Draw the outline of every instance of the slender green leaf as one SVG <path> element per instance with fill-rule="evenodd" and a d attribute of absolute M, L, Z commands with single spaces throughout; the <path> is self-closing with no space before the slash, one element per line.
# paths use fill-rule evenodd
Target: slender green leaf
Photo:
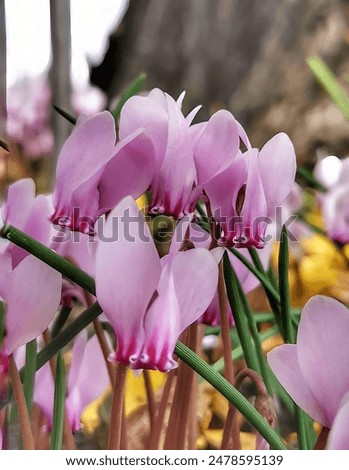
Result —
<path fill-rule="evenodd" d="M 179 358 L 183 361 L 199 374 L 235 406 L 266 440 L 274 448 L 278 450 L 286 450 L 286 447 L 275 431 L 271 428 L 267 422 L 240 392 L 234 387 L 221 375 L 213 370 L 211 366 L 198 356 L 190 349 L 180 342 L 177 342 L 175 352 Z"/>
<path fill-rule="evenodd" d="M 305 180 L 305 181 L 310 187 L 315 189 L 321 192 L 326 192 L 327 190 L 325 186 L 319 181 L 315 178 L 313 174 L 309 169 L 302 167 L 298 167 L 297 171 L 297 175 L 303 179 Z"/>
<path fill-rule="evenodd" d="M 62 329 L 67 321 L 72 310 L 72 308 L 63 306 L 61 309 L 57 318 L 53 325 L 51 333 L 52 338 L 55 338 Z"/>
<path fill-rule="evenodd" d="M 9 152 L 9 148 L 7 144 L 3 141 L 0 139 L 0 147 L 1 147 L 8 152 Z"/>
<path fill-rule="evenodd" d="M 75 125 L 77 121 L 77 119 L 67 112 L 61 108 L 56 105 L 53 105 L 54 109 L 62 116 L 68 121 L 72 124 Z"/>
<path fill-rule="evenodd" d="M 30 237 L 23 232 L 10 225 L 5 227 L 1 230 L 0 235 L 35 256 L 73 281 L 93 295 L 95 295 L 95 286 L 94 279 L 89 275 L 74 265 L 64 258 L 60 256 L 50 249 Z"/>
<path fill-rule="evenodd" d="M 59 352 L 57 358 L 57 364 L 55 376 L 54 403 L 53 417 L 51 439 L 51 450 L 60 450 L 62 447 L 63 436 L 64 418 L 64 413 L 65 411 L 64 406 L 66 389 L 65 380 L 65 367 L 61 351 Z"/>
<path fill-rule="evenodd" d="M 122 108 L 128 99 L 137 94 L 142 88 L 144 84 L 146 77 L 146 75 L 147 74 L 143 73 L 138 76 L 124 92 L 121 96 L 121 97 L 115 109 L 112 114 L 113 114 L 115 121 L 117 121 L 120 115 Z"/>
<path fill-rule="evenodd" d="M 288 277 L 289 265 L 288 235 L 284 224 L 281 233 L 281 238 L 279 250 L 278 265 L 278 270 L 279 280 L 281 316 L 286 338 L 286 342 L 291 343 L 295 343 L 296 340 L 292 320 L 290 304 L 290 297 Z"/>
<path fill-rule="evenodd" d="M 24 369 L 24 381 L 23 385 L 29 416 L 32 408 L 35 380 L 36 367 L 37 359 L 37 343 L 36 339 L 35 339 L 26 344 L 26 357 Z"/>
<path fill-rule="evenodd" d="M 342 113 L 346 119 L 349 119 L 349 98 L 347 94 L 339 83 L 337 79 L 333 73 L 324 61 L 320 57 L 316 56 L 310 56 L 307 61 L 309 67 L 311 71 L 319 83 L 329 95 L 337 107 Z"/>
<path fill-rule="evenodd" d="M 240 295 L 237 277 L 226 252 L 225 252 L 223 257 L 224 275 L 227 293 L 230 306 L 234 316 L 235 324 L 246 361 L 248 367 L 258 372 L 259 370 L 258 364 L 253 346 L 251 340 L 250 334 L 246 317 Z"/>

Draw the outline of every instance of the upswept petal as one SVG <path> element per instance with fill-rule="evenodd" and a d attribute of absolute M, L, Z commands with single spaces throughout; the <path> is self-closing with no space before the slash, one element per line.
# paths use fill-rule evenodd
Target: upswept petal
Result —
<path fill-rule="evenodd" d="M 209 120 L 204 130 L 201 134 L 195 146 L 194 155 L 197 171 L 197 177 L 198 185 L 203 185 L 212 178 L 226 169 L 232 164 L 232 161 L 238 152 L 240 143 L 239 134 L 237 123 L 232 114 L 224 110 L 220 110 L 213 115 Z"/>
<path fill-rule="evenodd" d="M 61 294 L 62 278 L 61 274 L 34 257 L 29 255 L 10 273 L 5 300 L 7 304 L 7 309 L 5 318 L 6 330 L 6 335 L 4 341 L 4 347 L 7 354 L 10 354 L 21 345 L 25 344 L 38 336 L 46 329 L 53 318 L 56 312 L 60 302 Z"/>
<path fill-rule="evenodd" d="M 347 366 L 347 360 L 349 356 L 349 345 L 346 334 L 349 330 L 349 310 L 338 301 L 332 298 L 319 295 L 311 298 L 303 309 L 297 338 L 298 361 L 303 376 L 317 401 L 320 405 L 326 417 L 325 425 L 330 428 L 344 395 L 349 389 L 349 370 Z"/>
<path fill-rule="evenodd" d="M 298 357 L 298 345 L 286 344 L 275 348 L 267 354 L 267 359 L 272 370 L 282 385 L 298 406 L 308 413 L 314 420 L 326 426 L 330 425 L 329 424 L 322 407 L 315 397 L 308 385 L 308 378 L 304 376 L 300 368 Z"/>
<path fill-rule="evenodd" d="M 143 343 L 144 332 L 143 321 L 146 309 L 156 289 L 160 276 L 160 259 L 143 216 L 132 198 L 128 197 L 121 201 L 118 205 L 110 214 L 106 222 L 103 239 L 99 241 L 96 252 L 96 287 L 97 297 L 105 314 L 115 330 L 118 341 L 116 360 L 128 363 L 130 356 L 138 353 Z"/>
<path fill-rule="evenodd" d="M 245 195 L 241 197 L 241 203 L 242 207 L 240 213 L 242 220 L 236 224 L 236 229 L 231 232 L 236 232 L 234 237 L 227 240 L 233 242 L 237 247 L 252 246 L 259 248 L 264 246 L 263 240 L 267 226 L 267 206 L 262 183 L 257 164 L 258 156 L 258 152 L 256 148 L 245 152 L 243 156 L 247 161 L 247 177 Z M 239 197 L 239 193 L 233 203 L 237 208 L 240 204 Z"/>
<path fill-rule="evenodd" d="M 99 193 L 99 214 L 102 214 L 113 208 L 125 197 L 130 195 L 135 199 L 139 198 L 148 188 L 153 178 L 156 167 L 154 148 L 150 139 L 143 133 L 141 133 L 121 147 L 107 165 L 104 170 L 98 187 Z"/>
<path fill-rule="evenodd" d="M 126 138 L 131 134 L 138 129 L 144 129 L 147 136 L 151 139 L 155 152 L 155 158 L 157 169 L 161 167 L 166 150 L 168 135 L 168 116 L 167 109 L 165 109 L 156 101 L 149 94 L 148 97 L 134 96 L 127 101 L 123 107 L 120 115 L 119 132 L 120 141 Z M 161 92 L 165 101 L 165 95 Z"/>
<path fill-rule="evenodd" d="M 202 248 L 198 248 L 179 253 L 174 259 L 170 268 L 173 275 L 175 288 L 179 304 L 181 319 L 181 331 L 198 319 L 208 306 L 212 299 L 217 288 L 218 280 L 218 267 L 215 259 L 209 251 Z"/>
<path fill-rule="evenodd" d="M 19 180 L 9 186 L 6 203 L 1 206 L 1 216 L 6 224 L 10 224 L 22 230 L 28 218 L 28 216 L 35 199 L 35 182 L 30 178 Z"/>
<path fill-rule="evenodd" d="M 192 148 L 191 139 L 186 121 L 177 104 L 169 95 L 166 95 L 168 106 L 168 137 L 165 157 L 161 167 L 159 173 L 155 175 L 152 185 L 153 195 L 152 212 L 157 213 L 165 213 L 179 219 L 189 212 L 188 206 L 190 197 L 196 178 L 196 171 Z"/>
<path fill-rule="evenodd" d="M 113 117 L 108 111 L 104 111 L 93 116 L 85 120 L 78 126 L 74 128 L 72 133 L 63 145 L 58 159 L 56 176 L 57 180 L 53 196 L 54 205 L 57 206 L 59 196 L 69 198 L 71 193 L 101 170 L 104 166 L 115 154 L 115 144 L 116 140 L 115 123 Z"/>
<path fill-rule="evenodd" d="M 102 351 L 96 334 L 84 344 L 83 350 L 77 351 L 73 346 L 72 357 L 72 364 L 69 373 L 69 384 L 68 395 L 66 401 L 66 408 L 69 422 L 74 432 L 80 428 L 80 418 L 83 411 L 88 405 L 99 397 L 105 390 L 109 383 L 109 377 Z M 72 374 L 76 375 L 73 385 L 71 387 L 70 382 Z"/>
<path fill-rule="evenodd" d="M 158 296 L 151 305 L 146 314 L 144 323 L 145 329 L 145 335 L 144 346 L 139 356 L 133 358 L 132 368 L 136 369 L 140 369 L 144 368 L 158 370 L 164 372 L 171 370 L 179 366 L 173 358 L 173 353 L 176 342 L 181 332 L 180 317 L 181 314 L 175 289 L 173 276 L 167 264 L 163 270 L 157 291 Z"/>
<path fill-rule="evenodd" d="M 259 152 L 258 161 L 258 168 L 264 191 L 268 210 L 267 216 L 274 216 L 275 208 L 283 203 L 291 190 L 295 179 L 296 169 L 296 157 L 293 145 L 287 134 L 283 133 L 279 133 L 270 139 Z"/>
<path fill-rule="evenodd" d="M 349 392 L 344 397 L 342 401 L 338 412 L 334 420 L 332 428 L 329 434 L 326 449 L 331 450 L 349 450 L 349 430 L 348 426 L 349 418 Z"/>

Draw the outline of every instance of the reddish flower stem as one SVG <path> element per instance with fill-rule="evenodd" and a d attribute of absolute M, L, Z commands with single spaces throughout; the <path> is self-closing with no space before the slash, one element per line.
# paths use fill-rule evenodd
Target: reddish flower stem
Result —
<path fill-rule="evenodd" d="M 109 435 L 109 441 L 108 450 L 121 450 L 121 442 L 122 428 L 124 400 L 125 387 L 127 368 L 126 364 L 119 363 L 116 368 L 114 385 L 113 390 L 112 406 L 111 415 Z"/>
<path fill-rule="evenodd" d="M 33 436 L 31 428 L 30 420 L 27 407 L 24 393 L 23 388 L 16 364 L 12 354 L 11 354 L 9 358 L 9 374 L 15 398 L 19 416 L 20 426 L 22 441 L 23 446 L 24 450 L 35 450 L 35 445 Z"/>

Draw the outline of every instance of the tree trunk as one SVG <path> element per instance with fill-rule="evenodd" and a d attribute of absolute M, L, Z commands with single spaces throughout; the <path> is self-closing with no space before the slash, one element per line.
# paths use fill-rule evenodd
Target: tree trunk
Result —
<path fill-rule="evenodd" d="M 119 30 L 119 40 L 118 72 L 108 93 L 114 95 L 143 70 L 148 74 L 147 88 L 157 86 L 176 96 L 183 90 L 188 91 L 185 106 L 187 110 L 200 103 L 204 106 L 198 117 L 203 119 L 220 107 L 227 107 L 247 127 L 254 145 L 260 145 L 273 134 L 281 130 L 287 131 L 295 141 L 298 152 L 304 157 L 319 143 L 331 148 L 348 141 L 349 126 L 315 82 L 306 65 L 306 58 L 311 54 L 320 54 L 339 73 L 349 67 L 349 61 L 345 55 L 347 48 L 345 38 L 348 22 L 347 1 L 341 0 L 130 0 L 130 7 Z M 312 119 L 316 110 L 318 115 Z"/>
<path fill-rule="evenodd" d="M 50 0 L 51 48 L 52 46 L 52 59 L 50 73 L 50 80 L 52 95 L 52 100 L 54 104 L 69 112 L 71 107 L 71 81 L 70 77 L 71 59 L 70 13 L 70 0 Z M 56 163 L 61 147 L 71 131 L 71 124 L 65 119 L 57 113 L 53 111 L 52 116 L 52 123 L 54 135 L 54 157 L 51 161 L 52 164 L 49 172 L 50 176 L 51 184 L 53 183 Z"/>

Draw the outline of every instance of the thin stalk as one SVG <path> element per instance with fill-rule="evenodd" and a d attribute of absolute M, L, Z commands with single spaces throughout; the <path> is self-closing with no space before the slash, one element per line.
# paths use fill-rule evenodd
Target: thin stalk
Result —
<path fill-rule="evenodd" d="M 122 108 L 128 99 L 133 96 L 137 94 L 142 88 L 144 84 L 146 78 L 146 74 L 145 73 L 141 73 L 130 85 L 122 94 L 120 99 L 116 107 L 112 113 L 115 120 L 116 121 L 117 121 L 120 115 Z"/>
<path fill-rule="evenodd" d="M 163 389 L 163 391 L 157 411 L 155 419 L 154 424 L 150 437 L 148 448 L 152 450 L 158 449 L 159 445 L 160 437 L 163 426 L 164 419 L 169 399 L 172 386 L 176 371 L 170 371 L 168 375 L 167 374 L 167 379 Z"/>
<path fill-rule="evenodd" d="M 279 450 L 286 449 L 286 448 L 278 436 L 267 424 L 261 416 L 254 409 L 244 397 L 240 394 L 218 373 L 214 371 L 211 367 L 188 348 L 178 342 L 175 349 L 176 354 L 191 367 L 210 383 L 232 403 L 236 406 L 239 410 L 256 428 L 271 445 Z M 68 277 L 82 287 L 91 293 L 95 295 L 95 287 L 93 278 L 74 266 L 63 258 L 56 254 L 46 247 L 12 226 L 7 226 L 2 229 L 1 236 L 8 239 L 17 245 L 23 248 Z M 63 343 L 66 344 L 82 329 L 101 313 L 101 307 L 96 303 L 81 317 L 56 337 L 38 356 L 38 368 L 42 366 L 51 357 L 59 351 Z"/>
<path fill-rule="evenodd" d="M 64 416 L 65 412 L 64 407 L 66 386 L 65 383 L 65 368 L 63 359 L 61 351 L 58 353 L 55 377 L 54 402 L 53 421 L 51 439 L 51 450 L 60 450 L 62 447 L 63 438 L 64 420 Z"/>
<path fill-rule="evenodd" d="M 22 385 L 16 364 L 12 353 L 9 358 L 9 374 L 16 402 L 19 417 L 21 434 L 22 442 L 24 450 L 35 450 L 35 445 L 30 422 L 27 406 L 23 389 Z"/>
<path fill-rule="evenodd" d="M 227 253 L 224 253 L 223 260 L 225 281 L 229 302 L 233 313 L 236 327 L 247 365 L 251 369 L 258 371 L 258 364 L 252 344 L 249 331 L 246 317 L 244 313 L 237 282 L 237 277 L 228 257 Z"/>
<path fill-rule="evenodd" d="M 156 407 L 154 394 L 151 381 L 149 370 L 144 370 L 143 373 L 144 382 L 146 391 L 147 401 L 147 405 L 149 416 L 150 429 L 150 433 L 152 433 L 154 426 L 155 415 L 155 411 Z"/>
<path fill-rule="evenodd" d="M 58 316 L 53 325 L 51 333 L 52 338 L 55 338 L 63 328 L 66 322 L 67 321 L 72 310 L 72 308 L 63 306 L 60 311 Z"/>
<path fill-rule="evenodd" d="M 35 381 L 35 377 L 37 356 L 37 343 L 36 339 L 26 344 L 26 359 L 24 371 L 24 382 L 23 387 L 29 416 L 31 412 L 33 401 L 33 397 Z"/>
<path fill-rule="evenodd" d="M 180 361 L 177 374 L 177 378 L 175 391 L 167 426 L 167 430 L 164 445 L 164 449 L 169 450 L 180 450 L 184 448 L 188 423 L 188 412 L 183 413 L 183 410 L 188 410 L 190 402 L 192 387 L 194 379 L 194 370 L 182 361 Z M 190 350 L 195 349 L 197 337 L 197 324 L 193 323 L 186 331 L 184 336 L 189 346 Z"/>
<path fill-rule="evenodd" d="M 228 314 L 227 295 L 224 277 L 223 260 L 221 260 L 219 264 L 218 294 L 220 315 L 221 333 L 223 347 L 224 369 L 224 377 L 233 385 L 235 378 L 234 365 L 232 358 L 232 346 Z M 237 420 L 237 416 L 236 409 L 233 405 L 229 404 L 228 414 L 225 422 L 221 444 L 221 449 L 228 449 L 232 447 L 234 449 L 240 449 L 240 445 L 239 424 Z"/>
<path fill-rule="evenodd" d="M 272 447 L 277 450 L 286 450 L 286 447 L 276 432 L 272 429 L 261 415 L 254 408 L 245 397 L 220 374 L 212 370 L 212 367 L 209 365 L 181 342 L 177 342 L 175 350 L 176 355 L 185 362 L 199 374 L 235 406 L 245 417 L 259 432 Z"/>
<path fill-rule="evenodd" d="M 19 246 L 58 271 L 86 290 L 93 295 L 95 295 L 95 286 L 94 279 L 83 271 L 50 249 L 28 236 L 23 232 L 12 226 L 8 225 L 3 228 L 0 233 L 1 237 L 5 238 L 18 246 Z"/>
<path fill-rule="evenodd" d="M 113 386 L 114 379 L 115 373 L 115 368 L 114 364 L 110 361 L 108 359 L 109 355 L 111 352 L 109 345 L 105 336 L 105 334 L 101 324 L 98 318 L 96 318 L 93 322 L 94 327 L 97 338 L 104 358 L 108 373 L 111 385 Z"/>
<path fill-rule="evenodd" d="M 116 368 L 115 374 L 115 378 L 114 382 L 112 404 L 109 437 L 109 441 L 108 450 L 120 450 L 121 446 L 122 423 L 123 417 L 124 396 L 125 390 L 125 385 L 127 369 L 127 366 L 121 363 L 119 363 Z"/>
<path fill-rule="evenodd" d="M 281 304 L 280 304 L 282 316 L 282 320 L 286 337 L 286 342 L 292 344 L 296 343 L 296 334 L 293 327 L 290 306 L 290 296 L 288 279 L 289 263 L 288 238 L 286 227 L 283 225 L 281 234 L 281 238 L 279 251 L 278 266 L 279 284 Z M 307 440 L 307 435 L 306 426 L 307 426 L 305 413 L 294 403 L 294 410 L 297 423 L 297 431 L 299 447 L 302 450 L 306 450 L 309 448 Z"/>

